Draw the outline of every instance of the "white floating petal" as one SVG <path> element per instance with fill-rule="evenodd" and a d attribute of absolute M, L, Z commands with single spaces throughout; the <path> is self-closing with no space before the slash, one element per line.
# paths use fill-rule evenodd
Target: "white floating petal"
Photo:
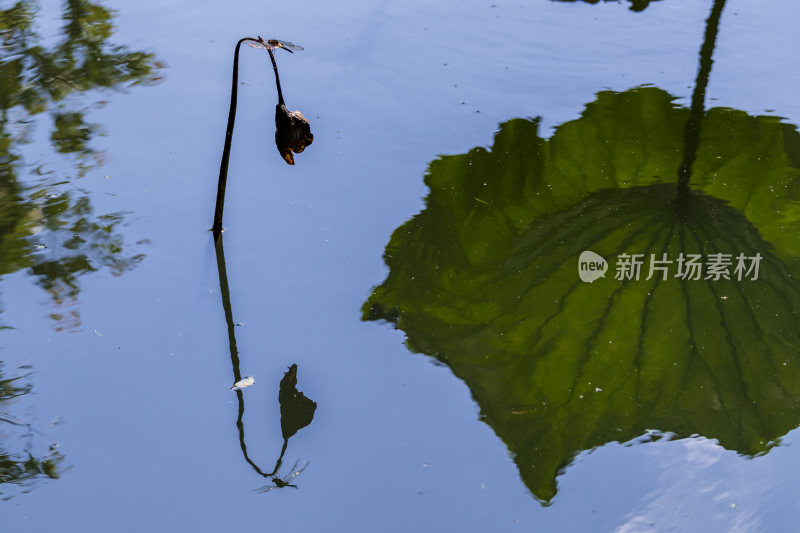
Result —
<path fill-rule="evenodd" d="M 254 384 L 254 377 L 250 376 L 235 383 L 231 388 L 231 390 L 240 390 L 250 386 Z"/>

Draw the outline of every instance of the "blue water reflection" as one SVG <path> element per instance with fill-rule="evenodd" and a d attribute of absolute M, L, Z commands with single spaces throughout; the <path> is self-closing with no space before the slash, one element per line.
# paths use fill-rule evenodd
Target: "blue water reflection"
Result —
<path fill-rule="evenodd" d="M 20 531 L 90 531 L 94 523 L 115 531 L 282 528 L 300 531 L 513 530 L 524 528 L 549 531 L 784 530 L 795 515 L 793 473 L 800 457 L 787 445 L 748 461 L 704 438 L 629 446 L 613 444 L 580 455 L 559 481 L 559 493 L 546 509 L 532 499 L 502 441 L 479 419 L 471 391 L 447 369 L 407 352 L 401 332 L 360 321 L 360 306 L 387 273 L 381 256 L 393 230 L 423 208 L 425 169 L 436 157 L 490 144 L 498 125 L 512 118 L 542 116 L 541 133 L 576 118 L 601 89 L 621 93 L 648 83 L 665 90 L 687 108 L 697 68 L 697 51 L 712 2 L 664 0 L 633 14 L 629 2 L 588 5 L 582 2 L 488 3 L 357 2 L 346 7 L 312 1 L 308 4 L 179 2 L 107 2 L 116 12 L 113 42 L 155 54 L 166 65 L 160 85 L 87 93 L 87 102 L 106 102 L 62 126 L 78 133 L 103 125 L 89 145 L 107 155 L 77 182 L 97 215 L 125 212 L 115 229 L 132 248 L 121 255 L 147 257 L 119 277 L 106 266 L 81 276 L 75 302 L 82 320 L 68 331 L 54 331 L 52 300 L 23 269 L 5 273 L 0 283 L 4 305 L 1 357 L 5 376 L 21 375 L 30 364 L 32 391 L 1 411 L 42 431 L 60 418 L 57 437 L 67 470 L 56 481 L 45 477 L 30 491 L 0 504 L 5 527 Z M 253 33 L 299 42 L 306 50 L 281 63 L 282 90 L 314 125 L 314 142 L 290 168 L 274 149 L 274 79 L 260 50 L 241 55 L 242 82 L 226 202 L 225 252 L 242 374 L 256 379 L 245 391 L 248 452 L 272 459 L 283 443 L 276 387 L 289 366 L 297 363 L 301 390 L 319 404 L 312 423 L 293 436 L 284 459 L 285 467 L 310 461 L 295 489 L 254 492 L 265 483 L 243 459 L 236 426 L 238 412 L 214 247 L 208 233 L 230 92 L 230 55 L 237 38 Z M 722 18 L 707 103 L 800 123 L 795 90 L 800 78 L 789 51 L 797 48 L 797 3 L 781 0 L 769 5 L 732 2 Z M 25 145 L 26 161 L 45 161 L 70 178 L 81 171 L 77 163 L 55 157 L 46 124 Z M 47 43 L 58 42 L 60 5 L 42 6 L 38 23 Z"/>

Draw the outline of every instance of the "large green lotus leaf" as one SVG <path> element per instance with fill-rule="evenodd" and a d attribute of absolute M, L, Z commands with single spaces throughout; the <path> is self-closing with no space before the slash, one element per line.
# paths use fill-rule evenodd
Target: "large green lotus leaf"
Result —
<path fill-rule="evenodd" d="M 556 494 L 556 476 L 577 453 L 612 441 L 627 442 L 652 429 L 684 436 L 698 434 L 716 439 L 726 448 L 752 455 L 764 452 L 779 438 L 800 423 L 800 395 L 798 246 L 798 134 L 791 126 L 774 119 L 723 109 L 708 111 L 689 192 L 678 187 L 675 176 L 684 151 L 683 130 L 689 112 L 660 89 L 642 88 L 620 94 L 600 93 L 581 118 L 559 127 L 549 141 L 538 137 L 536 121 L 514 120 L 502 125 L 491 151 L 477 148 L 464 155 L 447 156 L 433 162 L 426 180 L 431 189 L 426 209 L 394 232 L 384 256 L 391 272 L 364 305 L 364 319 L 391 321 L 406 332 L 408 348 L 436 357 L 468 384 L 485 420 L 508 446 L 529 489 L 544 503 Z M 675 277 L 676 265 L 666 281 L 657 273 L 648 281 L 646 267 L 639 280 L 620 281 L 614 277 L 615 258 L 622 253 L 667 256 L 720 253 L 762 257 L 758 279 L 684 280 Z M 589 284 L 578 279 L 578 255 L 589 249 L 607 258 L 612 265 L 605 278 Z"/>

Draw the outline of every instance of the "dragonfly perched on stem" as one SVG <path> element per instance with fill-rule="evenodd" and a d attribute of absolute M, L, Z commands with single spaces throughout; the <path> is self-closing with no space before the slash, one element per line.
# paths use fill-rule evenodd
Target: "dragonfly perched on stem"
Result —
<path fill-rule="evenodd" d="M 298 111 L 291 112 L 286 109 L 280 84 L 278 70 L 273 51 L 277 48 L 281 48 L 291 53 L 302 50 L 302 47 L 289 42 L 275 39 L 265 40 L 259 36 L 255 38 L 247 36 L 238 40 L 234 52 L 231 98 L 222 157 L 221 159 L 213 226 L 211 228 L 216 242 L 222 231 L 222 218 L 229 160 L 237 105 L 238 73 L 238 62 L 241 45 L 248 42 L 251 47 L 265 49 L 268 53 L 274 70 L 279 103 L 276 107 L 276 145 L 281 155 L 287 163 L 294 164 L 293 153 L 300 153 L 306 146 L 310 145 L 313 139 L 307 119 Z"/>
<path fill-rule="evenodd" d="M 261 37 L 259 35 L 257 41 L 251 41 L 249 44 L 251 47 L 270 50 L 273 50 L 277 48 L 281 48 L 291 53 L 304 50 L 303 47 L 287 41 L 272 39 L 265 40 Z"/>

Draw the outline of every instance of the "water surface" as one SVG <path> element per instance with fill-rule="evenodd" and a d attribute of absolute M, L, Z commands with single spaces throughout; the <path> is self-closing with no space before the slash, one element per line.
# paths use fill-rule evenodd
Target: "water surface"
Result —
<path fill-rule="evenodd" d="M 10 531 L 92 530 L 97 523 L 117 531 L 279 528 L 301 531 L 375 530 L 714 531 L 787 531 L 795 518 L 796 425 L 795 323 L 797 133 L 796 4 L 727 0 L 719 21 L 690 185 L 695 227 L 725 252 L 770 255 L 772 295 L 762 285 L 730 282 L 676 301 L 670 285 L 629 284 L 632 300 L 619 303 L 608 340 L 644 339 L 654 367 L 595 359 L 591 372 L 575 372 L 566 356 L 577 353 L 518 334 L 518 346 L 489 330 L 468 336 L 467 324 L 545 322 L 544 296 L 578 281 L 576 269 L 560 267 L 601 234 L 614 254 L 632 224 L 641 230 L 629 249 L 678 246 L 646 218 L 663 223 L 684 154 L 701 49 L 713 3 L 663 0 L 633 12 L 631 2 L 538 2 L 533 3 L 359 2 L 344 9 L 321 3 L 260 5 L 242 2 L 104 3 L 113 15 L 85 2 L 50 3 L 26 14 L 39 36 L 14 36 L 21 26 L 4 5 L 2 211 L 0 398 L 1 514 Z M 610 391 L 593 376 L 624 383 L 632 368 L 653 369 L 652 387 L 680 395 L 663 362 L 693 362 L 690 343 L 634 321 L 650 291 L 663 320 L 685 325 L 688 300 L 696 336 L 717 330 L 718 317 L 726 316 L 733 342 L 710 338 L 703 345 L 707 359 L 742 352 L 698 377 L 728 384 L 718 402 L 708 395 L 659 404 L 655 395 L 535 414 L 527 404 L 565 383 Z M 262 50 L 242 49 L 237 123 L 231 156 L 223 238 L 227 291 L 221 291 L 218 255 L 209 232 L 228 105 L 233 44 L 247 34 L 300 42 L 306 51 L 277 56 L 286 103 L 310 119 L 315 142 L 288 167 L 273 145 L 275 90 L 267 55 Z M 317 404 L 312 422 L 290 435 L 279 474 L 296 486 L 260 492 L 275 464 L 290 428 L 281 426 L 280 383 L 292 364 L 297 364 L 297 389 Z M 492 370 L 470 373 L 455 358 L 514 357 L 522 350 L 553 361 L 536 385 Z M 441 281 L 430 272 L 462 258 L 447 252 L 454 244 L 481 253 L 478 272 L 459 271 L 457 299 L 408 278 Z M 548 336 L 586 346 L 594 315 L 580 311 L 610 301 L 608 293 L 565 311 Z M 505 309 L 521 288 L 503 271 L 528 273 L 546 287 L 515 313 Z M 382 305 L 390 324 L 361 319 L 382 293 L 375 287 L 394 288 L 397 298 Z M 235 334 L 240 377 L 255 376 L 255 385 L 235 393 L 229 333 Z M 535 186 L 556 188 L 560 198 L 525 203 Z M 516 222 L 521 240 L 505 240 L 498 212 Z M 78 10 L 84 23 L 69 33 L 60 17 Z M 398 228 L 413 228 L 407 248 L 395 247 Z M 610 275 L 581 289 L 616 290 Z M 714 171 L 738 180 L 736 187 L 711 180 Z M 563 245 L 554 238 L 568 228 L 579 237 Z M 530 442 L 549 445 L 553 455 L 534 454 Z M 592 426 L 597 430 L 584 439 L 568 433 Z M 487 279 L 500 279 L 496 293 L 483 288 Z M 767 360 L 753 338 L 772 348 Z M 521 359 L 523 371 L 540 359 Z M 408 261 L 404 275 L 392 262 Z"/>

